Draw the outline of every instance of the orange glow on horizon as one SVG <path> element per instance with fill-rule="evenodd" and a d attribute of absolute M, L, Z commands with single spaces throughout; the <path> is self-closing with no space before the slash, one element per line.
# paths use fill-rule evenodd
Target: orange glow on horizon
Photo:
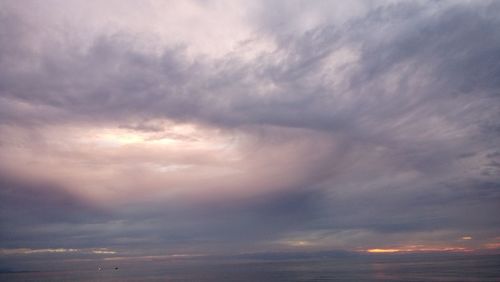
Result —
<path fill-rule="evenodd" d="M 402 250 L 396 249 L 370 249 L 366 250 L 367 252 L 372 253 L 392 253 L 399 252 Z"/>
<path fill-rule="evenodd" d="M 488 243 L 483 246 L 487 249 L 500 249 L 500 244 L 499 242 L 496 242 L 492 243 Z"/>
<path fill-rule="evenodd" d="M 428 247 L 417 245 L 419 246 L 410 246 L 398 248 L 391 248 L 389 249 L 377 248 L 363 250 L 366 252 L 371 253 L 385 253 L 408 252 L 470 252 L 475 250 L 463 247 Z"/>

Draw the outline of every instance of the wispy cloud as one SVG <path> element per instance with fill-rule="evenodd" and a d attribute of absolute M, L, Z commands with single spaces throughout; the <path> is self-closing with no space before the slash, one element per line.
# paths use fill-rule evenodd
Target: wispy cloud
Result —
<path fill-rule="evenodd" d="M 457 1 L 318 2 L 282 1 L 183 3 L 112 1 L 97 4 L 84 1 L 3 1 L 0 5 L 0 237 L 2 249 L 48 250 L 56 240 L 63 249 L 93 250 L 94 254 L 133 253 L 138 256 L 161 255 L 162 251 L 214 253 L 293 248 L 312 249 L 396 249 L 387 246 L 453 246 L 458 240 L 473 249 L 493 243 L 499 232 L 500 174 L 499 168 L 500 102 L 498 98 L 500 67 L 499 3 L 492 1 L 463 2 Z"/>

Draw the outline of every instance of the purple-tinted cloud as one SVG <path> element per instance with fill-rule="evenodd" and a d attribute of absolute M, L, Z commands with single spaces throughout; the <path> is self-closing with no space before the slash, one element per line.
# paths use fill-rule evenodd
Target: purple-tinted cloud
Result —
<path fill-rule="evenodd" d="M 168 27 L 146 32 L 155 22 L 150 8 L 138 9 L 145 19 L 124 21 L 117 15 L 109 14 L 109 30 L 101 26 L 103 18 L 91 4 L 50 2 L 40 9 L 55 7 L 77 17 L 87 15 L 89 20 L 80 24 L 58 14 L 38 14 L 32 9 L 36 2 L 4 2 L 0 11 L 0 126 L 0 184 L 2 219 L 2 248 L 109 248 L 147 253 L 155 249 L 218 252 L 305 247 L 352 249 L 394 244 L 456 244 L 456 238 L 471 234 L 477 249 L 498 237 L 500 197 L 499 159 L 500 115 L 499 85 L 500 63 L 499 3 L 409 2 L 369 4 L 357 1 L 352 7 L 337 7 L 353 13 L 345 17 L 328 17 L 338 4 L 307 4 L 274 2 L 245 7 L 249 12 L 236 19 L 219 10 L 215 4 L 187 4 L 179 8 L 178 27 L 193 20 L 188 15 L 220 15 L 220 29 L 220 42 L 212 42 L 221 49 L 212 51 L 200 25 L 193 25 L 192 32 L 177 36 Z M 233 43 L 224 31 L 225 21 L 235 21 L 229 33 L 247 39 Z M 119 8 L 133 13 L 127 1 Z"/>

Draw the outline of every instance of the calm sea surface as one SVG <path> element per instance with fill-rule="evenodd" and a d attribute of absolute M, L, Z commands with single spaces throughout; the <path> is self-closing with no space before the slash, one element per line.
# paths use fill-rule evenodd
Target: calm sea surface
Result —
<path fill-rule="evenodd" d="M 103 265 L 104 269 L 99 272 L 96 265 L 88 264 L 82 264 L 82 269 L 71 269 L 60 271 L 49 271 L 6 273 L 0 273 L 0 281 L 500 281 L 500 255 L 429 256 L 421 255 L 402 256 L 398 255 L 366 256 L 342 258 L 334 258 L 291 260 L 244 260 L 240 259 L 230 260 L 210 260 L 206 259 L 170 261 L 114 262 Z"/>

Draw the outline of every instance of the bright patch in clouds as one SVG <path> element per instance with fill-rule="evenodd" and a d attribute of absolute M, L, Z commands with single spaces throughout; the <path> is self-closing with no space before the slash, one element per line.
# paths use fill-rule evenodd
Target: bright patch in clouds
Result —
<path fill-rule="evenodd" d="M 92 250 L 92 253 L 95 254 L 117 254 L 117 252 L 115 251 L 113 251 L 105 248 L 103 249 Z"/>
<path fill-rule="evenodd" d="M 20 248 L 16 249 L 0 249 L 0 254 L 6 255 L 27 254 L 33 254 L 54 253 L 69 253 L 78 252 L 81 250 L 77 249 L 67 249 L 63 248 L 47 249 L 35 249 L 23 248 Z"/>
<path fill-rule="evenodd" d="M 406 252 L 410 253 L 417 252 L 470 252 L 474 250 L 469 248 L 464 247 L 460 247 L 456 246 L 457 247 L 447 246 L 440 247 L 438 246 L 405 246 L 407 247 L 393 248 L 387 248 L 389 249 L 381 248 L 367 249 L 366 252 L 371 253 L 391 253 Z"/>
<path fill-rule="evenodd" d="M 380 249 L 374 248 L 376 249 L 370 249 L 366 250 L 367 252 L 372 253 L 393 253 L 402 251 L 399 249 Z"/>

